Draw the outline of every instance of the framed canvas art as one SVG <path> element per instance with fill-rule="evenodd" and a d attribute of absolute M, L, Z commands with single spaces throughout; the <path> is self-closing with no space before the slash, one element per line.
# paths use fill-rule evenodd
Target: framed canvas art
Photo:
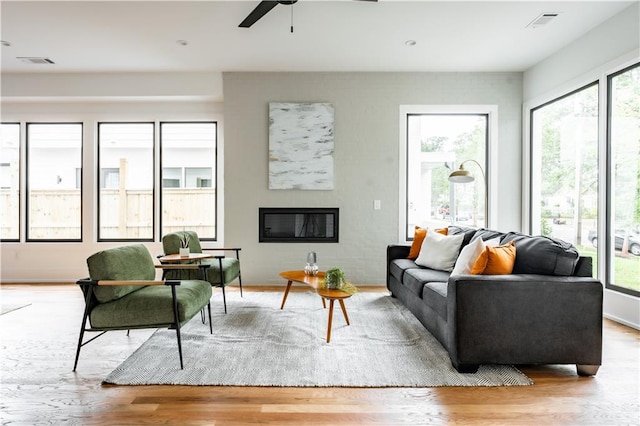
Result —
<path fill-rule="evenodd" d="M 334 108 L 332 103 L 291 103 L 271 102 L 269 106 L 269 189 L 329 190 L 333 189 L 333 180 L 334 169 L 333 162 L 334 140 Z"/>

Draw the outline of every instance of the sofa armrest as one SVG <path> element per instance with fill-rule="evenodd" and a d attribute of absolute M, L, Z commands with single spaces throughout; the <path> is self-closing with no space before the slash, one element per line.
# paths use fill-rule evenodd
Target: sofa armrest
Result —
<path fill-rule="evenodd" d="M 409 255 L 410 249 L 410 245 L 387 245 L 387 265 L 391 260 L 401 258 L 405 258 Z"/>
<path fill-rule="evenodd" d="M 386 282 L 387 288 L 389 288 L 390 276 L 390 262 L 395 259 L 404 259 L 409 255 L 410 249 L 410 245 L 403 245 L 393 244 L 387 246 L 386 257 Z"/>
<path fill-rule="evenodd" d="M 601 365 L 602 340 L 603 288 L 600 282 L 592 278 L 524 274 L 520 275 L 483 276 L 465 275 L 451 277 L 448 282 L 447 304 L 448 326 L 448 347 L 453 364 L 510 363 L 547 363 Z"/>

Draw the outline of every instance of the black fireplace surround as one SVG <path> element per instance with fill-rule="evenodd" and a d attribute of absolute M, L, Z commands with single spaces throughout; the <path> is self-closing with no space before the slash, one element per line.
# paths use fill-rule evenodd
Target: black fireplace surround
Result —
<path fill-rule="evenodd" d="M 339 217 L 339 208 L 295 208 L 259 208 L 259 242 L 271 243 L 275 242 L 292 243 L 311 242 L 338 243 Z"/>

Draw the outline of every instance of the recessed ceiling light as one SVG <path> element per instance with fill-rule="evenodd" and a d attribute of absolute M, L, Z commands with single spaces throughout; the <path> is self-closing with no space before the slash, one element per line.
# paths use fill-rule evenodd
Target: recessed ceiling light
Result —
<path fill-rule="evenodd" d="M 1 40 L 0 39 L 0 44 L 5 47 L 7 47 L 11 46 L 11 43 L 9 41 Z"/>
<path fill-rule="evenodd" d="M 188 41 L 186 40 L 177 40 L 176 43 L 181 46 L 186 46 L 188 45 Z"/>
<path fill-rule="evenodd" d="M 408 46 L 415 46 L 417 44 L 415 40 L 407 40 L 406 42 L 405 40 L 405 45 Z"/>

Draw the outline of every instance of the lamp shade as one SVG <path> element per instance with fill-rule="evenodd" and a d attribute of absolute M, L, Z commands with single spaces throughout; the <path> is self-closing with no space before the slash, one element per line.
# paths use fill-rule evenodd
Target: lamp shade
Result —
<path fill-rule="evenodd" d="M 465 169 L 461 166 L 459 170 L 455 170 L 449 175 L 448 180 L 453 183 L 466 183 L 473 182 L 475 179 L 472 173 Z"/>

